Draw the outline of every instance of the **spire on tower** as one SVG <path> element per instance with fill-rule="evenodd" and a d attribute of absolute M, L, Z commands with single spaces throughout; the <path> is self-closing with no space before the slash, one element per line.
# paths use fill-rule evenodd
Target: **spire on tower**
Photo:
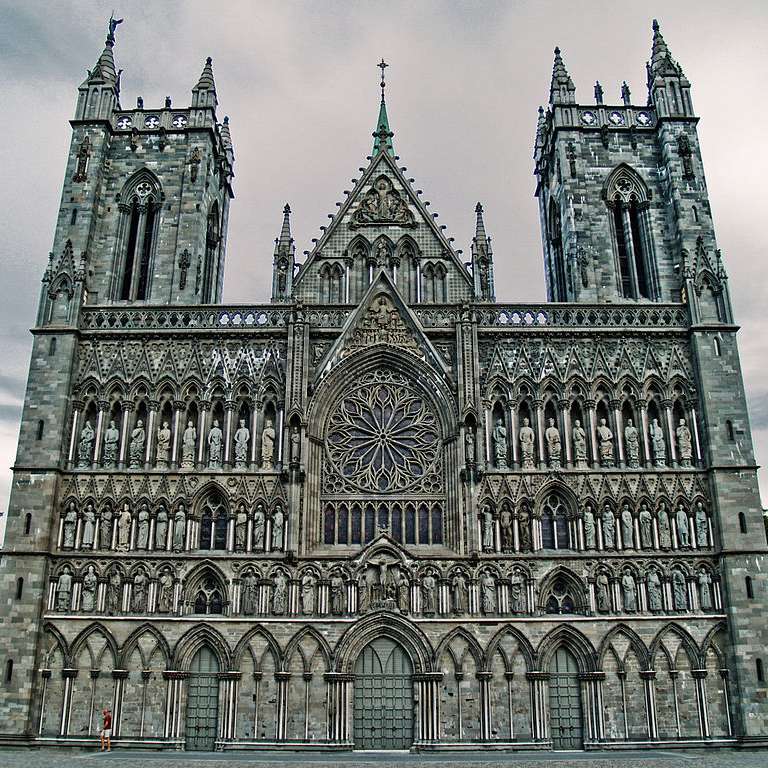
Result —
<path fill-rule="evenodd" d="M 658 21 L 654 19 L 652 27 L 653 35 L 651 58 L 647 65 L 649 104 L 655 105 L 660 116 L 670 116 L 676 113 L 692 117 L 693 111 L 690 94 L 690 83 L 683 72 L 682 67 L 674 60 L 661 32 Z"/>
<path fill-rule="evenodd" d="M 124 21 L 111 16 L 108 23 L 108 33 L 105 41 L 104 48 L 93 69 L 89 70 L 86 78 L 79 87 L 79 97 L 75 117 L 79 120 L 92 118 L 102 120 L 109 119 L 114 108 L 119 108 L 120 72 L 116 70 L 113 52 L 115 41 L 115 28 Z M 100 92 L 97 98 L 93 95 L 96 91 Z M 100 94 L 107 94 L 105 98 Z"/>
<path fill-rule="evenodd" d="M 118 80 L 118 76 L 114 61 L 113 50 L 115 42 L 115 31 L 118 25 L 123 23 L 123 19 L 116 19 L 111 15 L 108 24 L 108 34 L 105 41 L 105 46 L 96 64 L 93 69 L 89 71 L 87 82 L 91 83 L 100 82 L 116 85 Z"/>
<path fill-rule="evenodd" d="M 381 97 L 380 106 L 376 128 L 373 134 L 374 138 L 373 153 L 374 157 L 381 151 L 387 151 L 390 155 L 394 155 L 394 148 L 391 140 L 393 135 L 392 131 L 390 130 L 385 99 L 385 69 L 389 66 L 382 57 L 381 62 L 377 65 L 381 70 L 381 78 L 380 82 L 381 92 Z"/>
<path fill-rule="evenodd" d="M 483 215 L 483 205 L 479 202 L 475 206 L 476 218 L 476 230 L 471 249 L 472 257 L 472 267 L 475 295 L 480 300 L 495 301 L 495 294 L 493 268 L 493 257 L 490 239 L 486 233 Z"/>
<path fill-rule="evenodd" d="M 283 220 L 280 235 L 276 239 L 273 260 L 273 275 L 272 302 L 282 302 L 291 300 L 293 288 L 292 284 L 295 267 L 295 250 L 294 241 L 291 235 L 290 220 L 291 207 L 286 203 L 283 210 Z"/>
<path fill-rule="evenodd" d="M 198 81 L 192 91 L 192 108 L 209 107 L 215 108 L 218 104 L 215 84 L 212 67 L 212 58 L 208 56 Z"/>
<path fill-rule="evenodd" d="M 283 221 L 279 238 L 277 242 L 278 248 L 289 248 L 293 240 L 291 235 L 290 220 L 291 209 L 288 203 L 286 203 L 283 210 Z"/>
<path fill-rule="evenodd" d="M 575 86 L 564 64 L 559 47 L 554 48 L 554 60 L 550 91 L 550 104 L 565 103 L 575 103 Z"/>

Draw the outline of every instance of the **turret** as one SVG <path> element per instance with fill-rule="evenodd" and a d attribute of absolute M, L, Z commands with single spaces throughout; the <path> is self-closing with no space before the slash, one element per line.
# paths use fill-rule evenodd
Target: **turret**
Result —
<path fill-rule="evenodd" d="M 290 228 L 290 206 L 286 204 L 283 211 L 283 221 L 279 237 L 275 241 L 275 246 L 273 258 L 272 302 L 283 302 L 292 300 L 293 284 L 293 277 L 295 262 L 295 247 Z"/>
<path fill-rule="evenodd" d="M 119 109 L 120 73 L 116 70 L 113 53 L 115 41 L 115 31 L 117 27 L 123 20 L 110 17 L 108 28 L 108 33 L 103 50 L 93 69 L 88 70 L 88 75 L 79 88 L 79 95 L 74 120 L 110 120 L 114 109 Z"/>
<path fill-rule="evenodd" d="M 552 76 L 551 80 L 549 101 L 551 105 L 562 104 L 576 104 L 575 91 L 575 86 L 564 64 L 561 54 L 561 49 L 557 46 L 554 50 L 554 59 Z"/>
<path fill-rule="evenodd" d="M 474 281 L 474 292 L 477 299 L 485 301 L 495 301 L 495 295 L 493 261 L 493 257 L 491 245 L 491 238 L 487 237 L 483 216 L 483 206 L 479 201 L 475 207 L 476 217 L 476 231 L 472 241 L 471 253 L 472 257 L 472 270 Z"/>
<path fill-rule="evenodd" d="M 648 105 L 656 107 L 659 118 L 663 118 L 671 116 L 694 116 L 690 91 L 690 83 L 684 74 L 681 66 L 674 60 L 662 35 L 658 21 L 654 19 L 653 24 L 653 39 L 651 61 L 647 64 L 648 86 Z"/>
<path fill-rule="evenodd" d="M 218 103 L 212 67 L 212 58 L 208 57 L 196 85 L 192 90 L 192 108 L 190 116 L 192 125 L 199 127 L 213 125 L 216 121 L 216 109 Z"/>

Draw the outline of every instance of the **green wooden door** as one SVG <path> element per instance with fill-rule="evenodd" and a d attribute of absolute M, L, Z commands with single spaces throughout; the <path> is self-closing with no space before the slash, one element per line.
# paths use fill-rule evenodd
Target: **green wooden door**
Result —
<path fill-rule="evenodd" d="M 190 667 L 186 715 L 186 750 L 203 751 L 211 751 L 215 748 L 218 720 L 219 665 L 216 657 L 208 646 L 202 646 L 196 654 Z"/>
<path fill-rule="evenodd" d="M 354 698 L 354 743 L 356 749 L 409 749 L 413 740 L 413 708 L 412 663 L 401 647 L 389 639 L 382 638 L 374 641 L 363 650 L 355 665 Z"/>
<path fill-rule="evenodd" d="M 580 690 L 577 661 L 566 648 L 558 648 L 550 664 L 549 700 L 550 731 L 554 749 L 581 749 L 583 745 L 583 729 Z"/>

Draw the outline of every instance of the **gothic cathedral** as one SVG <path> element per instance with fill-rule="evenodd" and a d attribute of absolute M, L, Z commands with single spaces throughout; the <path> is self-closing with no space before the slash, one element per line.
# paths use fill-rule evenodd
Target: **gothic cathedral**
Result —
<path fill-rule="evenodd" d="M 606 103 L 598 82 L 593 103 L 582 104 L 557 48 L 547 110 L 539 109 L 534 162 L 549 301 L 535 305 L 496 303 L 492 249 L 479 203 L 469 261 L 454 248 L 399 163 L 382 93 L 371 156 L 318 239 L 298 263 L 287 206 L 274 250 L 270 304 L 233 306 L 221 302 L 234 158 L 228 119 L 220 120 L 211 59 L 207 60 L 188 107 L 122 107 L 114 55 L 116 21 L 111 23 L 104 50 L 79 90 L 53 250 L 43 276 L 0 575 L 4 605 L 0 635 L 0 743 L 74 745 L 94 739 L 103 707 L 111 706 L 116 746 L 208 750 L 320 747 L 331 749 L 580 749 L 752 744 L 768 739 L 765 536 L 726 271 L 714 234 L 689 82 L 654 22 L 647 102 L 635 105 L 625 84 L 620 103 Z"/>

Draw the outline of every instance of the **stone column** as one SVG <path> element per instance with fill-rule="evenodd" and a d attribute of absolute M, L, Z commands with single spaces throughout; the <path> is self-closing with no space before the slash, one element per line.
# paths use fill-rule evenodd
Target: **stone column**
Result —
<path fill-rule="evenodd" d="M 696 403 L 692 401 L 689 405 L 688 417 L 691 433 L 692 431 L 695 454 L 695 466 L 702 467 L 703 465 L 703 460 L 699 433 L 696 407 Z"/>
<path fill-rule="evenodd" d="M 72 430 L 70 438 L 70 443 L 67 462 L 68 468 L 72 468 L 76 462 L 76 447 L 78 442 L 80 417 L 84 405 L 83 401 L 76 400 L 72 402 L 73 415 L 72 413 Z"/>
<path fill-rule="evenodd" d="M 510 401 L 508 408 L 509 417 L 508 422 L 511 428 L 508 437 L 511 441 L 512 449 L 512 465 L 515 470 L 520 468 L 519 446 L 518 441 L 519 424 L 518 424 L 517 401 Z"/>
<path fill-rule="evenodd" d="M 220 674 L 220 679 L 222 683 L 223 694 L 221 706 L 223 707 L 223 715 L 221 721 L 221 738 L 231 740 L 236 738 L 236 714 L 239 682 L 241 678 L 241 672 L 237 671 L 228 671 Z"/>
<path fill-rule="evenodd" d="M 98 404 L 99 409 L 97 419 L 95 443 L 92 468 L 97 469 L 100 464 L 103 447 L 103 438 L 105 414 L 109 409 L 109 402 L 101 400 Z"/>
<path fill-rule="evenodd" d="M 115 682 L 113 711 L 113 737 L 119 737 L 121 732 L 122 706 L 123 702 L 124 684 L 129 674 L 128 670 L 120 669 L 116 669 L 112 671 L 112 676 Z"/>
<path fill-rule="evenodd" d="M 619 400 L 613 399 L 610 404 L 613 412 L 615 436 L 618 456 L 618 464 L 620 468 L 626 467 L 623 429 L 623 420 Z"/>
<path fill-rule="evenodd" d="M 276 469 L 281 469 L 283 461 L 284 437 L 285 426 L 284 423 L 284 402 L 278 402 L 277 423 L 276 427 L 278 443 L 277 460 L 275 463 Z"/>
<path fill-rule="evenodd" d="M 536 436 L 539 459 L 539 469 L 546 469 L 546 454 L 544 436 L 544 416 L 543 401 L 537 398 L 534 402 L 534 415 Z"/>
<path fill-rule="evenodd" d="M 223 467 L 226 469 L 231 467 L 231 458 L 233 435 L 232 425 L 233 417 L 233 413 L 237 406 L 236 402 L 229 400 L 225 403 L 224 440 Z"/>
<path fill-rule="evenodd" d="M 598 452 L 596 426 L 597 426 L 596 403 L 594 400 L 588 400 L 584 402 L 587 409 L 589 417 L 589 425 L 590 443 L 593 466 L 595 468 L 600 468 L 600 461 Z"/>
<path fill-rule="evenodd" d="M 64 682 L 64 686 L 60 728 L 60 735 L 64 736 L 68 735 L 69 725 L 71 713 L 72 699 L 74 680 L 78 675 L 78 669 L 66 668 L 61 671 Z"/>
<path fill-rule="evenodd" d="M 328 737 L 330 741 L 343 744 L 350 743 L 350 692 L 354 679 L 354 675 L 335 672 L 328 672 L 323 675 L 328 687 Z"/>
<path fill-rule="evenodd" d="M 205 453 L 207 445 L 207 426 L 208 418 L 211 407 L 211 401 L 201 401 L 198 422 L 198 454 L 197 461 L 199 470 L 203 469 L 205 465 Z"/>
<path fill-rule="evenodd" d="M 695 683 L 696 696 L 700 728 L 700 734 L 702 738 L 709 738 L 711 734 L 709 724 L 706 697 L 706 688 L 705 684 L 707 673 L 707 669 L 692 669 L 691 674 Z"/>
<path fill-rule="evenodd" d="M 492 403 L 487 400 L 483 400 L 484 443 L 485 447 L 484 454 L 485 466 L 489 468 L 493 466 L 491 455 L 492 448 L 491 444 L 492 416 Z"/>
<path fill-rule="evenodd" d="M 562 441 L 565 452 L 565 464 L 567 468 L 573 468 L 573 463 L 571 425 L 569 402 L 567 399 L 563 398 L 558 401 L 558 408 L 560 412 L 560 419 L 562 434 Z"/>
<path fill-rule="evenodd" d="M 525 673 L 531 688 L 531 717 L 532 735 L 534 740 L 541 740 L 549 738 L 548 730 L 547 709 L 546 684 L 549 678 L 549 674 L 541 671 L 533 671 Z"/>
<path fill-rule="evenodd" d="M 579 674 L 581 688 L 587 716 L 587 735 L 590 742 L 598 742 L 605 738 L 604 727 L 602 693 L 602 683 L 605 677 L 605 673 L 598 671 Z"/>
<path fill-rule="evenodd" d="M 676 443 L 676 437 L 673 420 L 672 407 L 672 402 L 669 400 L 663 400 L 662 405 L 664 412 L 666 426 L 668 450 L 670 461 L 670 465 L 673 467 L 678 467 Z"/>
<path fill-rule="evenodd" d="M 166 700 L 164 734 L 164 738 L 177 739 L 182 736 L 181 715 L 183 692 L 183 681 L 189 677 L 189 673 L 173 670 L 164 670 L 163 677 L 166 681 Z"/>
<path fill-rule="evenodd" d="M 145 459 L 145 470 L 151 469 L 151 460 L 157 429 L 157 416 L 160 404 L 159 401 L 153 400 L 149 402 L 149 409 L 147 421 L 146 432 Z"/>
<path fill-rule="evenodd" d="M 433 742 L 439 740 L 439 686 L 443 677 L 442 672 L 416 674 L 412 677 L 417 689 L 418 710 L 417 715 L 417 741 L 422 742 Z"/>
<path fill-rule="evenodd" d="M 122 414 L 120 442 L 118 458 L 118 469 L 125 469 L 126 463 L 126 456 L 128 444 L 130 414 L 134 408 L 134 402 L 127 400 L 121 403 Z"/>
<path fill-rule="evenodd" d="M 276 736 L 277 740 L 284 740 L 286 737 L 286 727 L 288 700 L 288 682 L 291 676 L 289 672 L 280 671 L 275 673 L 275 678 L 277 685 L 277 721 L 276 726 L 277 732 Z"/>
<path fill-rule="evenodd" d="M 489 684 L 492 677 L 492 672 L 488 671 L 476 672 L 480 694 L 480 727 L 481 739 L 486 740 L 491 739 L 491 709 Z"/>
<path fill-rule="evenodd" d="M 646 707 L 648 730 L 648 735 L 650 739 L 658 739 L 658 730 L 656 718 L 655 684 L 656 670 L 644 670 L 640 672 L 640 676 L 643 681 Z"/>
<path fill-rule="evenodd" d="M 185 411 L 186 404 L 182 401 L 174 401 L 172 406 L 173 408 L 173 427 L 171 452 L 169 465 L 171 470 L 177 470 L 179 461 L 179 446 L 181 437 L 183 430 L 181 423 L 182 412 Z"/>

